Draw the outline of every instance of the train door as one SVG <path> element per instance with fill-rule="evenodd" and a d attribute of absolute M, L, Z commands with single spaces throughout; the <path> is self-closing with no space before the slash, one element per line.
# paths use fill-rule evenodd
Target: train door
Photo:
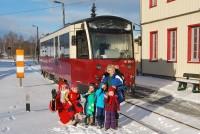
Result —
<path fill-rule="evenodd" d="M 85 30 L 79 30 L 77 31 L 76 32 L 76 56 L 77 58 L 75 64 L 75 68 L 73 68 L 74 73 L 75 75 L 73 76 L 76 80 L 82 82 L 80 83 L 87 81 L 86 75 L 87 77 L 89 72 L 88 73 L 88 69 L 87 71 L 89 59 L 88 43 L 86 34 Z"/>
<path fill-rule="evenodd" d="M 89 58 L 88 43 L 86 34 L 85 30 L 80 30 L 76 32 L 76 39 L 77 53 L 77 58 L 80 59 L 89 59 Z"/>

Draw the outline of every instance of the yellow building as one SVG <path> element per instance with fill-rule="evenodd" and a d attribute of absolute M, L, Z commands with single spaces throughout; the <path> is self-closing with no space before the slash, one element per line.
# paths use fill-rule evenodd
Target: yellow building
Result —
<path fill-rule="evenodd" d="M 183 76 L 183 73 L 196 73 L 200 74 L 200 0 L 140 0 L 141 12 L 142 38 L 142 72 L 145 74 L 157 75 L 173 77 L 179 77 Z"/>

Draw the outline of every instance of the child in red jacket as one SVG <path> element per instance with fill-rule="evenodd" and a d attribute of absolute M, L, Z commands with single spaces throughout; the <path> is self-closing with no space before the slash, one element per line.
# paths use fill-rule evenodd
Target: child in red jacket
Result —
<path fill-rule="evenodd" d="M 106 96 L 105 94 L 105 125 L 104 123 L 105 130 L 110 129 L 108 128 L 117 129 L 117 122 L 116 115 L 118 110 L 119 112 L 119 103 L 117 97 L 116 93 L 115 95 L 115 91 L 116 89 L 115 88 L 111 86 L 111 87 L 108 88 L 108 92 Z"/>
<path fill-rule="evenodd" d="M 71 87 L 71 92 L 70 90 L 68 97 L 69 95 L 69 100 L 72 104 L 74 106 L 75 112 L 75 126 L 81 119 L 82 121 L 81 113 L 83 112 L 83 108 L 80 102 L 81 97 L 79 93 L 78 92 L 78 88 L 74 83 Z"/>

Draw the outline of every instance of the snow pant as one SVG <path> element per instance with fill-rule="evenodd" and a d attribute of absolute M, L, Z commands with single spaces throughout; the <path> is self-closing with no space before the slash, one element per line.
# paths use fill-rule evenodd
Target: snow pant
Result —
<path fill-rule="evenodd" d="M 116 123 L 117 125 L 116 121 L 117 122 L 116 116 L 116 112 L 110 111 L 105 111 L 105 124 L 104 125 L 105 129 L 110 129 L 108 128 L 116 129 L 117 128 Z"/>
<path fill-rule="evenodd" d="M 96 117 L 97 125 L 103 127 L 104 123 L 104 115 L 105 113 L 104 108 L 96 107 Z"/>

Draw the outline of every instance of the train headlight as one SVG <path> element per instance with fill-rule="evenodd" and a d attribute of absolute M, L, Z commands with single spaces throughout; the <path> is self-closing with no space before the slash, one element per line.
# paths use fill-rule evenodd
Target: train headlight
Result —
<path fill-rule="evenodd" d="M 100 78 L 98 75 L 95 75 L 95 79 L 98 81 Z"/>
<path fill-rule="evenodd" d="M 127 67 L 129 69 L 133 68 L 132 67 L 131 64 L 128 64 Z"/>
<path fill-rule="evenodd" d="M 97 64 L 96 67 L 97 70 L 101 70 L 102 66 L 99 64 Z"/>

